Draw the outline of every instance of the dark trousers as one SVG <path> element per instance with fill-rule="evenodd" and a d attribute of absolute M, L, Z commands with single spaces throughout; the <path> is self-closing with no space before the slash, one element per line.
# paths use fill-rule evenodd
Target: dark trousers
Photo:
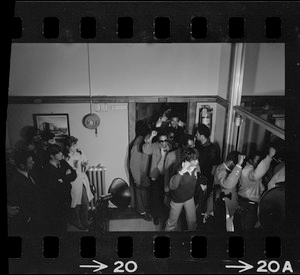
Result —
<path fill-rule="evenodd" d="M 258 203 L 254 202 L 251 201 L 245 198 L 239 196 L 238 199 L 238 208 L 235 214 L 234 221 L 235 231 L 240 232 L 250 232 L 254 230 L 254 227 L 258 219 L 257 216 L 258 207 Z"/>
<path fill-rule="evenodd" d="M 198 193 L 198 197 L 195 202 L 197 204 L 198 204 L 197 210 L 200 214 L 201 216 L 201 213 L 205 213 L 207 208 L 207 202 L 208 198 L 210 195 L 213 189 L 213 178 L 211 177 L 206 177 L 207 179 L 207 189 L 204 191 L 200 190 L 199 195 Z"/>
<path fill-rule="evenodd" d="M 142 187 L 135 187 L 135 193 L 136 205 L 136 209 L 138 213 L 144 213 L 148 211 L 149 209 L 149 187 L 144 187 L 140 186 Z"/>
<path fill-rule="evenodd" d="M 45 234 L 51 234 L 57 236 L 65 234 L 67 231 L 68 218 L 70 214 L 70 201 L 64 202 L 60 200 L 55 201 L 53 198 L 50 205 L 50 202 L 47 206 L 45 213 L 45 225 L 44 223 L 45 229 L 44 227 Z"/>
<path fill-rule="evenodd" d="M 164 202 L 165 197 L 164 186 L 164 176 L 162 175 L 160 176 L 159 176 L 157 180 L 153 181 L 151 181 L 150 192 L 150 205 L 152 217 L 155 219 L 158 218 L 163 219 L 161 220 L 167 219 L 168 215 L 168 209 Z"/>

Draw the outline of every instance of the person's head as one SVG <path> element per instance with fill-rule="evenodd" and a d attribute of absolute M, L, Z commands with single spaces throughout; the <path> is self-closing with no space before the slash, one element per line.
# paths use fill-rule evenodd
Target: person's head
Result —
<path fill-rule="evenodd" d="M 56 162 L 56 163 L 60 162 L 63 158 L 63 154 L 60 146 L 56 144 L 51 144 L 47 149 L 47 153 L 49 157 L 49 160 L 52 161 Z"/>
<path fill-rule="evenodd" d="M 177 114 L 173 114 L 171 117 L 170 122 L 170 126 L 176 129 L 178 128 L 179 122 L 180 120 L 178 115 Z"/>
<path fill-rule="evenodd" d="M 188 147 L 194 148 L 195 146 L 195 137 L 193 135 L 187 134 L 185 137 L 185 141 L 184 145 Z"/>
<path fill-rule="evenodd" d="M 161 129 L 158 133 L 158 141 L 160 148 L 163 148 L 164 149 L 168 147 L 169 143 L 168 137 L 168 133 L 167 129 Z"/>
<path fill-rule="evenodd" d="M 31 126 L 25 126 L 21 129 L 20 134 L 20 135 L 26 142 L 31 143 L 37 142 L 40 141 L 41 137 L 39 132 L 35 127 Z"/>
<path fill-rule="evenodd" d="M 47 145 L 50 144 L 56 144 L 55 137 L 55 136 L 52 132 L 48 131 L 44 131 L 41 135 L 42 139 Z"/>
<path fill-rule="evenodd" d="M 195 136 L 196 136 L 197 140 L 201 142 L 202 144 L 206 142 L 209 139 L 210 135 L 210 131 L 209 127 L 204 124 L 199 124 L 197 128 Z"/>
<path fill-rule="evenodd" d="M 78 139 L 72 136 L 68 136 L 67 138 L 66 136 L 65 143 L 65 148 L 67 152 L 68 153 L 72 153 L 76 152 L 77 148 L 77 145 Z"/>
<path fill-rule="evenodd" d="M 185 147 L 182 152 L 181 157 L 181 162 L 189 162 L 193 165 L 195 166 L 198 164 L 198 160 L 199 154 L 198 156 L 198 151 L 193 148 L 189 147 Z"/>
<path fill-rule="evenodd" d="M 237 151 L 231 151 L 227 156 L 226 161 L 226 165 L 227 165 L 229 169 L 233 169 L 234 167 L 238 162 L 238 156 L 242 154 L 241 153 Z"/>
<path fill-rule="evenodd" d="M 168 130 L 168 139 L 170 142 L 174 141 L 175 135 L 175 134 L 171 126 Z"/>
<path fill-rule="evenodd" d="M 255 167 L 257 167 L 257 166 L 261 160 L 262 158 L 262 153 L 258 151 L 252 151 L 254 152 L 250 152 L 248 157 L 248 161 L 247 159 L 248 163 L 249 163 Z"/>
<path fill-rule="evenodd" d="M 167 128 L 168 134 L 168 139 L 169 143 L 171 146 L 170 150 L 175 150 L 179 147 L 179 143 L 177 139 L 177 135 L 176 137 L 174 129 L 173 127 L 169 127 Z"/>
<path fill-rule="evenodd" d="M 28 172 L 29 171 L 33 168 L 35 163 L 34 162 L 32 156 L 29 151 L 16 151 L 14 155 L 14 162 L 17 168 L 21 169 L 20 170 Z"/>

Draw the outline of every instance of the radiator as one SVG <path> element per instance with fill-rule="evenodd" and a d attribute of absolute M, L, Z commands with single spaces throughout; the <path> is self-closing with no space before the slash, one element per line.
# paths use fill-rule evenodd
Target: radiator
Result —
<path fill-rule="evenodd" d="M 100 197 L 102 195 L 106 194 L 105 177 L 106 168 L 100 164 L 97 166 L 90 166 L 87 171 L 87 173 L 90 183 L 90 185 L 94 187 L 94 193 L 93 191 L 94 198 L 91 205 L 92 209 L 95 209 L 96 203 Z"/>

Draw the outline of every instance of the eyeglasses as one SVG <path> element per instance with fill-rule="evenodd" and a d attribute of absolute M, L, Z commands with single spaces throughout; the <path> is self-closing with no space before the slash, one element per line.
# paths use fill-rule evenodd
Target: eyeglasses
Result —
<path fill-rule="evenodd" d="M 168 142 L 168 139 L 164 140 L 159 140 L 159 143 Z"/>

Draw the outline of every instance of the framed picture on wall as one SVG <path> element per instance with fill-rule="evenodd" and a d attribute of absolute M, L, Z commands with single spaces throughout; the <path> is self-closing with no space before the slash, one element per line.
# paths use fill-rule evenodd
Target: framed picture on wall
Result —
<path fill-rule="evenodd" d="M 70 135 L 69 120 L 68 114 L 54 114 L 50 113 L 52 114 L 33 114 L 34 126 L 39 130 L 41 134 L 46 131 L 48 131 L 54 134 L 57 139 L 65 138 L 66 136 Z"/>

